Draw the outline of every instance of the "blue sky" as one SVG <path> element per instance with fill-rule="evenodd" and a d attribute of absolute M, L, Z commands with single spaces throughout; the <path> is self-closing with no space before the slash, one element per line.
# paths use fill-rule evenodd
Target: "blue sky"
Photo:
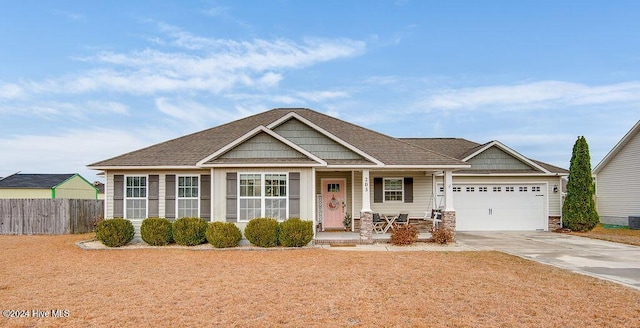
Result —
<path fill-rule="evenodd" d="M 87 164 L 276 107 L 307 107 L 395 137 L 461 137 L 481 143 L 497 140 L 529 157 L 567 168 L 576 137 L 584 134 L 590 146 L 594 166 L 640 118 L 640 1 L 167 1 L 4 1 L 0 19 L 0 177 L 19 171 L 26 173 L 80 173 L 90 180 L 98 179 Z"/>

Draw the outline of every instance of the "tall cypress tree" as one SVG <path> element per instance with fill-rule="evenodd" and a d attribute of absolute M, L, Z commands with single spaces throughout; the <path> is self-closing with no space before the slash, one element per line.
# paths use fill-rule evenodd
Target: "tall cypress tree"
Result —
<path fill-rule="evenodd" d="M 569 180 L 567 186 L 567 193 L 564 201 L 562 217 L 563 226 L 574 231 L 588 231 L 594 228 L 599 222 L 599 216 L 595 209 L 594 194 L 595 190 L 591 172 L 590 156 L 587 141 L 583 136 L 580 136 L 574 145 L 570 166 Z"/>

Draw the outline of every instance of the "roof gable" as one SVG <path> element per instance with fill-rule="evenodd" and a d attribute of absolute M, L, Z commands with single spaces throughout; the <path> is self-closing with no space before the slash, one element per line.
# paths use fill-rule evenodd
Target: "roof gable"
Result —
<path fill-rule="evenodd" d="M 508 147 L 499 142 L 494 140 L 473 150 L 473 152 L 461 160 L 472 164 L 471 170 L 513 170 L 517 171 L 521 170 L 532 171 L 538 171 L 544 173 L 551 173 L 550 171 L 533 161 L 525 157 Z"/>
<path fill-rule="evenodd" d="M 616 157 L 626 146 L 636 138 L 640 137 L 640 119 L 625 135 L 600 162 L 593 170 L 593 174 L 597 174 L 604 169 L 610 161 Z"/>
<path fill-rule="evenodd" d="M 276 164 L 291 163 L 326 165 L 323 160 L 263 126 L 259 126 L 246 134 L 198 162 L 197 166 L 207 166 L 219 164 L 228 164 L 233 163 L 244 164 L 267 163 L 272 162 Z"/>
<path fill-rule="evenodd" d="M 40 189 L 51 189 L 63 183 L 76 175 L 77 174 L 15 174 L 0 180 L 0 188 L 17 188 Z"/>

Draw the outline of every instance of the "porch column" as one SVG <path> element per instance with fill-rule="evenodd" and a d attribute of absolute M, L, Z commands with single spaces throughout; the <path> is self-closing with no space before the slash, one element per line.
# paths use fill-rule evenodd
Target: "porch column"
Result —
<path fill-rule="evenodd" d="M 442 214 L 443 226 L 446 229 L 455 230 L 456 226 L 456 218 L 455 211 L 453 203 L 453 186 L 452 171 L 448 170 L 444 172 L 444 186 L 445 206 L 444 210 Z"/>
<path fill-rule="evenodd" d="M 362 170 L 362 207 L 360 215 L 360 237 L 361 241 L 368 243 L 372 243 L 373 239 L 372 235 L 373 231 L 372 213 L 370 201 L 370 183 L 369 170 Z"/>

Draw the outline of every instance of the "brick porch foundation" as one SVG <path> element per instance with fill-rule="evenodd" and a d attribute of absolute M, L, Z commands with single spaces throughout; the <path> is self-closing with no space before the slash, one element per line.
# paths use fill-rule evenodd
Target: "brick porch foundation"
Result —
<path fill-rule="evenodd" d="M 373 220 L 371 212 L 362 212 L 360 218 L 360 239 L 362 243 L 373 243 Z"/>

